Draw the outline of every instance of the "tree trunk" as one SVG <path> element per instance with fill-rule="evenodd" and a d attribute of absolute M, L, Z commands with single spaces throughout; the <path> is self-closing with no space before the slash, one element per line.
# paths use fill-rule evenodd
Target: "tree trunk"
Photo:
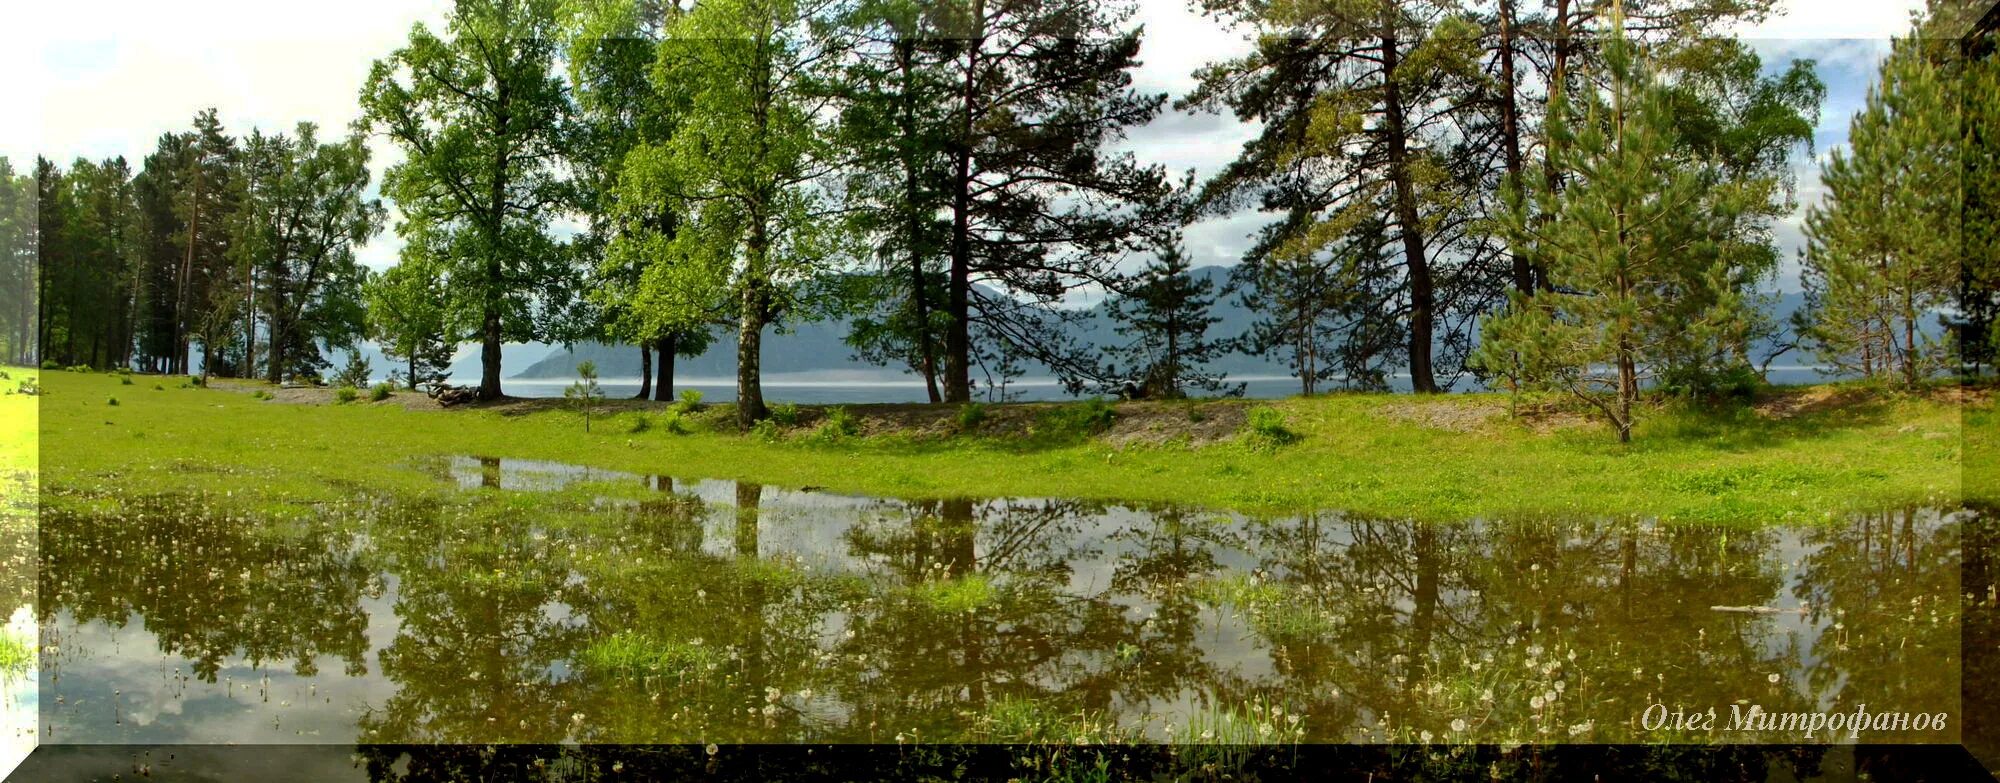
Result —
<path fill-rule="evenodd" d="M 652 376 L 651 345 L 650 341 L 641 341 L 639 348 L 641 358 L 640 389 L 633 399 L 646 400 L 651 398 L 652 384 Z"/>
<path fill-rule="evenodd" d="M 243 353 L 244 365 L 239 370 L 239 376 L 248 379 L 256 377 L 254 365 L 254 358 L 256 354 L 256 333 L 257 313 L 254 301 L 256 274 L 256 266 L 252 264 L 246 277 L 245 286 L 246 340 Z"/>
<path fill-rule="evenodd" d="M 1519 122 L 1519 112 L 1516 67 L 1516 24 L 1514 0 L 1500 0 L 1499 13 L 1501 89 L 1501 111 L 1503 143 L 1506 170 L 1509 177 L 1517 186 L 1522 185 L 1523 167 Z M 1512 258 L 1512 270 L 1515 289 L 1524 294 L 1532 293 L 1538 285 L 1536 272 L 1527 256 L 1517 248 L 1510 246 L 1509 253 Z"/>
<path fill-rule="evenodd" d="M 1414 392 L 1424 394 L 1438 392 L 1432 365 L 1434 291 L 1409 163 L 1404 112 L 1398 81 L 1399 43 L 1394 29 L 1386 19 L 1381 45 L 1383 68 L 1385 128 L 1387 134 L 1390 175 L 1394 189 L 1396 217 L 1406 259 L 1410 301 L 1409 368 Z"/>
<path fill-rule="evenodd" d="M 1638 393 L 1638 386 L 1636 376 L 1636 367 L 1631 346 L 1628 338 L 1621 336 L 1618 351 L 1619 392 L 1618 397 L 1618 421 L 1619 439 L 1621 443 L 1629 443 L 1633 424 L 1632 412 Z"/>
<path fill-rule="evenodd" d="M 1556 0 L 1554 39 L 1553 43 L 1552 64 L 1547 109 L 1553 110 L 1555 97 L 1567 88 L 1568 61 L 1570 57 L 1570 0 Z M 1553 156 L 1544 153 L 1544 174 L 1547 191 L 1552 194 L 1558 191 L 1562 183 L 1562 175 Z"/>
<path fill-rule="evenodd" d="M 482 326 L 481 384 L 476 397 L 483 402 L 500 399 L 502 395 L 501 384 L 502 335 L 500 316 L 497 305 L 490 300 L 498 298 L 489 294 L 489 302 L 483 311 Z M 499 277 L 497 260 L 489 262 L 488 269 L 496 285 Z"/>
<path fill-rule="evenodd" d="M 678 335 L 669 335 L 657 343 L 659 358 L 655 366 L 656 378 L 653 388 L 655 401 L 671 401 L 673 397 L 674 374 L 678 350 Z"/>
<path fill-rule="evenodd" d="M 967 45 L 966 63 L 959 108 L 962 114 L 953 150 L 952 201 L 953 218 L 947 307 L 951 318 L 946 337 L 946 376 L 943 394 L 946 402 L 960 404 L 970 400 L 969 285 L 971 259 L 970 220 L 972 178 L 971 165 L 977 77 L 984 32 L 985 0 L 974 0 L 971 9 L 973 29 Z"/>
<path fill-rule="evenodd" d="M 1916 349 L 1915 326 L 1917 315 L 1914 299 L 1914 292 L 1909 288 L 1905 288 L 1905 304 L 1903 360 L 1906 386 L 1913 391 L 1919 386 L 1919 375 Z"/>
<path fill-rule="evenodd" d="M 271 340 L 268 348 L 266 378 L 270 383 L 279 384 L 283 382 L 285 370 L 284 354 L 287 335 L 286 320 L 283 315 L 286 304 L 283 286 L 275 280 L 271 282 L 273 308 L 270 322 Z"/>
<path fill-rule="evenodd" d="M 923 267 L 924 249 L 920 241 L 928 217 L 918 211 L 917 206 L 921 201 L 921 173 L 912 153 L 904 151 L 901 162 L 905 173 L 904 196 L 906 204 L 904 232 L 909 264 L 910 301 L 918 335 L 919 362 L 916 368 L 923 376 L 929 402 L 938 404 L 942 399 L 937 381 L 935 341 L 931 332 L 926 282 Z M 899 118 L 905 143 L 913 143 L 917 130 L 913 115 L 916 98 L 912 93 L 915 41 L 906 38 L 897 42 L 897 57 L 902 83 Z"/>
<path fill-rule="evenodd" d="M 200 168 L 205 161 L 205 155 L 196 159 L 186 251 L 177 284 L 173 346 L 175 366 L 171 371 L 181 375 L 187 373 L 189 368 L 189 343 L 187 327 L 187 303 L 200 220 L 202 174 Z"/>

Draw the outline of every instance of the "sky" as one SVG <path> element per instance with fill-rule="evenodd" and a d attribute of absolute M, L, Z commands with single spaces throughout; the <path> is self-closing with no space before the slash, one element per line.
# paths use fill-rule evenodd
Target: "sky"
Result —
<path fill-rule="evenodd" d="M 198 109 L 215 106 L 231 132 L 287 131 L 302 120 L 328 129 L 344 128 L 357 117 L 357 93 L 371 62 L 398 47 L 416 22 L 438 27 L 450 5 L 449 0 L 350 0 L 340 3 L 296 3 L 265 0 L 18 2 L 0 13 L 0 29 L 34 33 L 0 47 L 0 73 L 27 74 L 0 87 L 0 153 L 25 170 L 38 153 L 59 161 L 122 155 L 137 165 L 164 132 L 184 130 Z M 1737 31 L 1764 55 L 1767 67 L 1777 71 L 1793 58 L 1815 58 L 1828 88 L 1813 152 L 1816 159 L 1845 142 L 1848 117 L 1858 108 L 1890 36 L 1902 31 L 1921 0 L 1787 0 L 1773 18 Z M 1192 73 L 1201 65 L 1247 51 L 1246 39 L 1190 9 L 1188 0 L 1140 0 L 1136 20 L 1146 28 L 1137 87 L 1180 97 L 1193 85 Z M 1255 129 L 1226 116 L 1169 113 L 1133 133 L 1123 146 L 1145 160 L 1207 176 L 1231 160 Z M 1244 213 L 1191 226 L 1185 244 L 1197 264 L 1231 264 L 1240 258 L 1263 217 Z M 394 263 L 400 244 L 392 231 L 386 231 L 359 252 L 364 262 L 379 269 Z M 1784 258 L 1794 259 L 1804 209 L 1776 228 Z M 1813 159 L 1799 159 L 1801 205 L 1820 195 Z M 371 142 L 377 173 L 400 158 L 393 146 L 379 137 Z M 1780 274 L 1779 288 L 1796 289 L 1795 270 Z"/>

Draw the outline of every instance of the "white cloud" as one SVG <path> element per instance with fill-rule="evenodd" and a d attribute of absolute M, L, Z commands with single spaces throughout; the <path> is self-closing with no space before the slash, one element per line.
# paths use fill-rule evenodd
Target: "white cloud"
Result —
<path fill-rule="evenodd" d="M 1924 0 L 1781 0 L 1777 11 L 1761 24 L 1739 26 L 1738 34 L 1749 39 L 1885 39 L 1904 32 L 1908 26 L 1911 12 L 1923 8 Z"/>
<path fill-rule="evenodd" d="M 413 23 L 440 24 L 450 0 L 354 0 L 342 3 L 274 3 L 267 0 L 209 0 L 200 4 L 89 0 L 78 2 L 19 3 L 0 20 L 0 28 L 35 33 L 0 49 L 0 70 L 26 77 L 9 79 L 0 90 L 0 151 L 25 169 L 38 152 L 65 163 L 76 157 L 123 155 L 137 165 L 161 133 L 185 128 L 196 110 L 214 105 L 233 134 L 253 127 L 286 131 L 303 119 L 336 133 L 357 117 L 356 95 L 370 63 L 403 43 Z M 1740 29 L 1774 63 L 1800 56 L 1817 59 L 1832 91 L 1820 126 L 1821 150 L 1844 141 L 1846 123 L 1887 37 L 1901 32 L 1922 0 L 1787 0 L 1771 20 Z M 1142 0 L 1133 20 L 1147 29 L 1136 86 L 1178 97 L 1193 87 L 1193 71 L 1205 63 L 1240 55 L 1250 47 L 1244 36 L 1191 9 L 1187 0 Z M 1233 157 L 1252 130 L 1231 118 L 1169 113 L 1121 145 L 1146 160 L 1210 175 Z M 1199 226 L 1189 238 L 1209 261 L 1232 262 L 1262 221 L 1248 213 Z M 388 231 L 359 251 L 364 262 L 379 269 L 394 262 L 401 241 Z M 391 145 L 375 140 L 377 172 L 399 157 Z"/>

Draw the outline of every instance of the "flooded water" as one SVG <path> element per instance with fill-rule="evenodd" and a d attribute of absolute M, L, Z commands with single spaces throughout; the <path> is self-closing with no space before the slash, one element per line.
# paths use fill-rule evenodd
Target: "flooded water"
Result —
<path fill-rule="evenodd" d="M 37 729 L 38 703 L 35 641 L 37 634 L 33 605 L 38 560 L 33 512 L 35 504 L 34 484 L 30 474 L 0 469 L 0 776 L 4 774 L 34 749 Z"/>
<path fill-rule="evenodd" d="M 1752 529 L 1584 520 L 1484 520 L 1442 525 L 1328 514 L 1259 519 L 1170 507 L 1130 507 L 1045 499 L 913 502 L 589 470 L 548 463 L 458 458 L 413 467 L 436 474 L 442 490 L 422 499 L 361 498 L 279 518 L 230 509 L 197 495 L 141 499 L 115 515 L 56 510 L 43 516 L 41 740 L 45 743 L 833 743 L 1824 742 L 1794 733 L 1649 728 L 1647 709 L 1791 712 L 1865 709 L 1950 716 L 1943 729 L 1874 728 L 1835 742 L 1956 744 L 1960 711 L 1960 531 L 1969 515 L 1903 508 L 1809 527 Z"/>

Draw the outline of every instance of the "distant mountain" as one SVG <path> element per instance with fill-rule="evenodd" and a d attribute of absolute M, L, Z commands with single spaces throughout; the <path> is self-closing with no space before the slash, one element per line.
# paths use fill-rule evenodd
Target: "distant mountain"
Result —
<path fill-rule="evenodd" d="M 798 324 L 788 333 L 766 332 L 763 348 L 765 374 L 837 373 L 850 376 L 903 375 L 903 367 L 878 367 L 860 362 L 845 341 L 846 323 L 822 322 Z M 595 363 L 601 378 L 636 379 L 640 373 L 640 359 L 636 347 L 581 343 L 569 348 L 554 347 L 538 360 L 507 377 L 530 380 L 574 378 L 577 364 L 587 359 Z M 735 375 L 736 340 L 732 334 L 718 338 L 706 353 L 694 359 L 679 359 L 675 374 L 684 378 L 727 378 Z M 1072 327 L 1072 337 L 1085 344 L 1104 346 L 1123 343 L 1106 304 L 1100 303 L 1087 310 L 1086 317 Z M 1236 377 L 1289 375 L 1290 369 L 1282 360 L 1232 353 L 1211 364 L 1211 369 Z M 1233 337 L 1248 332 L 1255 320 L 1255 314 L 1239 305 L 1234 296 L 1218 297 L 1212 313 L 1221 320 L 1210 328 L 1212 336 Z M 1804 303 L 1803 294 L 1786 292 L 1773 301 L 1772 313 L 1782 327 Z M 1230 275 L 1230 267 L 1206 266 L 1193 269 L 1191 274 L 1223 286 Z M 1773 364 L 1800 365 L 1815 363 L 1812 356 L 1794 350 L 1783 355 Z M 478 378 L 477 350 L 453 367 L 468 366 L 463 378 Z M 1776 349 L 1776 342 L 1762 341 L 1751 350 L 1752 359 L 1760 361 Z M 528 346 L 507 346 L 508 368 L 515 366 L 512 358 L 528 354 Z M 1028 375 L 1050 375 L 1045 368 L 1030 367 Z"/>
<path fill-rule="evenodd" d="M 901 374 L 903 367 L 876 367 L 859 361 L 845 340 L 848 324 L 835 322 L 799 323 L 788 333 L 766 332 L 763 344 L 763 370 L 766 374 L 849 372 Z M 641 367 L 637 347 L 582 343 L 570 348 L 556 350 L 512 377 L 523 379 L 557 379 L 574 377 L 577 364 L 586 359 L 595 363 L 601 378 L 637 378 Z M 685 377 L 734 377 L 737 340 L 733 334 L 720 336 L 700 358 L 678 360 L 675 374 Z M 1111 345 L 1121 341 L 1106 305 L 1100 303 L 1089 310 L 1084 320 L 1073 327 L 1072 336 L 1080 342 L 1093 345 Z M 1232 337 L 1248 330 L 1254 315 L 1237 305 L 1233 297 L 1220 297 L 1212 313 L 1223 320 L 1211 327 L 1211 335 Z M 1280 363 L 1249 356 L 1232 355 L 1216 363 L 1214 368 L 1232 375 L 1284 375 L 1288 370 Z M 1191 270 L 1194 276 L 1215 281 L 1219 288 L 1228 279 L 1229 267 L 1207 266 Z"/>

